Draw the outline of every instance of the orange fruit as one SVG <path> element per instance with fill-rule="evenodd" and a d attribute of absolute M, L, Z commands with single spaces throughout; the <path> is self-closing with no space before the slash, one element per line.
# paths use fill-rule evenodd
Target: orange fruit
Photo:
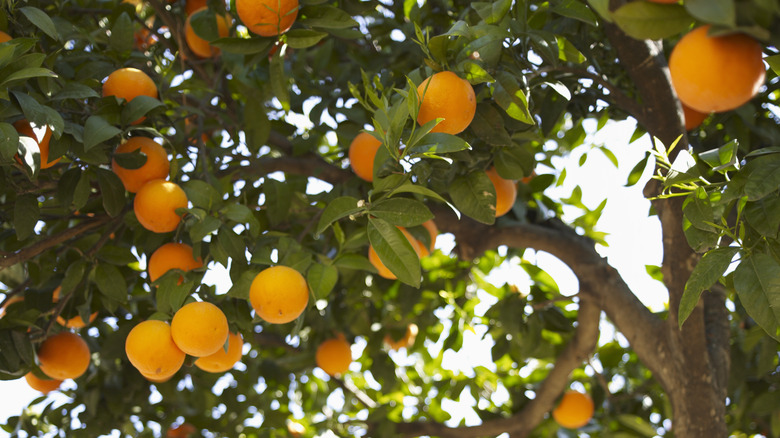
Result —
<path fill-rule="evenodd" d="M 0 317 L 2 317 L 5 313 L 5 309 L 10 305 L 16 302 L 20 302 L 23 301 L 23 296 L 19 295 L 14 295 L 5 302 L 1 308 L 0 306 Z"/>
<path fill-rule="evenodd" d="M 431 132 L 442 132 L 452 134 L 458 134 L 467 128 L 473 119 L 476 111 L 476 98 L 473 88 L 469 82 L 459 77 L 454 72 L 444 71 L 435 74 L 423 81 L 417 88 L 417 94 L 421 101 L 417 121 L 421 125 L 438 118 L 445 119 L 433 128 Z"/>
<path fill-rule="evenodd" d="M 681 101 L 686 105 L 700 112 L 706 113 L 732 110 L 744 104 L 757 94 L 765 79 L 765 67 L 762 58 L 762 47 L 757 41 L 744 34 L 731 34 L 723 36 L 708 36 L 709 24 L 695 29 L 682 37 L 672 50 L 668 62 L 672 83 Z"/>
<path fill-rule="evenodd" d="M 90 362 L 90 351 L 86 342 L 79 335 L 69 332 L 62 332 L 46 339 L 40 346 L 37 353 L 40 368 L 42 372 L 53 379 L 64 380 L 69 378 L 74 379 L 82 375 L 88 369 Z"/>
<path fill-rule="evenodd" d="M 186 193 L 175 183 L 158 179 L 147 182 L 138 192 L 134 200 L 134 210 L 137 218 L 143 227 L 152 232 L 163 233 L 175 230 L 181 221 L 181 217 L 174 211 L 179 208 L 185 208 L 189 205 Z"/>
<path fill-rule="evenodd" d="M 163 379 L 176 373 L 184 363 L 185 355 L 175 344 L 171 335 L 171 328 L 169 324 L 163 321 L 155 320 L 147 320 L 136 325 L 128 334 L 125 345 L 125 351 L 129 361 L 144 377 L 156 379 Z"/>
<path fill-rule="evenodd" d="M 594 411 L 594 405 L 592 400 L 589 395 L 574 391 L 568 391 L 563 396 L 557 407 L 553 410 L 552 415 L 555 421 L 561 426 L 566 428 L 575 429 L 583 426 L 589 422 L 593 415 Z"/>
<path fill-rule="evenodd" d="M 501 178 L 493 167 L 486 172 L 495 189 L 496 195 L 496 205 L 495 209 L 496 217 L 502 216 L 510 210 L 514 204 L 517 196 L 517 188 L 514 181 Z"/>
<path fill-rule="evenodd" d="M 228 347 L 227 351 L 221 347 L 214 353 L 208 356 L 202 357 L 194 362 L 197 367 L 207 372 L 218 373 L 224 372 L 230 370 L 241 359 L 243 351 L 243 340 L 240 333 L 230 333 L 228 337 Z"/>
<path fill-rule="evenodd" d="M 434 221 L 432 219 L 423 223 L 422 226 L 429 232 L 430 238 L 429 252 L 433 252 L 435 244 L 439 231 Z"/>
<path fill-rule="evenodd" d="M 141 95 L 157 98 L 158 94 L 157 86 L 151 78 L 144 72 L 136 68 L 128 68 L 119 69 L 111 73 L 107 78 L 103 85 L 102 93 L 104 97 L 113 96 L 124 99 L 128 102 Z"/>
<path fill-rule="evenodd" d="M 368 258 L 370 262 L 377 270 L 379 275 L 387 279 L 393 280 L 397 278 L 384 264 L 379 257 L 372 245 L 369 246 Z M 425 257 L 429 255 L 429 250 L 421 242 L 416 239 L 403 227 L 397 227 L 407 239 L 412 246 L 419 258 Z"/>
<path fill-rule="evenodd" d="M 382 143 L 369 133 L 365 132 L 360 132 L 353 140 L 349 147 L 348 155 L 351 167 L 354 173 L 362 179 L 369 182 L 373 181 L 373 173 L 374 161 L 376 154 Z"/>
<path fill-rule="evenodd" d="M 697 127 L 707 118 L 709 114 L 700 112 L 696 110 L 691 108 L 684 104 L 682 106 L 684 117 L 684 125 L 687 132 Z"/>
<path fill-rule="evenodd" d="M 30 124 L 27 120 L 19 120 L 13 124 L 18 133 L 23 136 L 31 137 L 38 145 L 40 152 L 40 163 L 41 169 L 45 169 L 51 167 L 61 160 L 59 158 L 49 162 L 49 145 L 52 133 L 48 125 L 42 138 L 38 137 Z"/>
<path fill-rule="evenodd" d="M 216 305 L 206 302 L 192 302 L 183 306 L 174 314 L 171 324 L 171 333 L 174 341 L 181 351 L 189 355 L 199 357 L 210 356 L 222 348 L 228 338 L 229 330 L 227 318 L 221 310 Z"/>
<path fill-rule="evenodd" d="M 192 425 L 188 423 L 184 423 L 178 426 L 169 428 L 166 433 L 166 438 L 189 438 L 197 432 L 197 429 Z"/>
<path fill-rule="evenodd" d="M 529 184 L 533 178 L 537 175 L 535 171 L 532 171 L 530 175 L 523 177 L 520 181 L 524 184 Z"/>
<path fill-rule="evenodd" d="M 10 35 L 5 32 L 1 31 L 0 32 L 0 43 L 4 43 L 11 40 L 12 38 Z"/>
<path fill-rule="evenodd" d="M 350 345 L 341 333 L 336 338 L 332 338 L 325 341 L 319 346 L 316 352 L 315 358 L 317 366 L 330 375 L 334 376 L 342 374 L 348 371 L 349 366 L 352 361 L 352 355 Z"/>
<path fill-rule="evenodd" d="M 46 394 L 59 388 L 63 380 L 49 379 L 44 379 L 38 378 L 33 372 L 29 372 L 25 375 L 25 379 L 31 388 L 40 392 Z"/>
<path fill-rule="evenodd" d="M 284 266 L 274 266 L 261 271 L 254 279 L 250 286 L 250 302 L 257 315 L 267 322 L 275 324 L 283 324 L 294 320 L 302 314 L 308 304 L 309 298 L 309 290 L 307 282 L 301 274 L 294 269 Z"/>
<path fill-rule="evenodd" d="M 252 32 L 261 36 L 276 36 L 288 31 L 295 21 L 297 16 L 299 5 L 298 0 L 235 0 L 236 11 L 243 24 Z"/>
<path fill-rule="evenodd" d="M 94 312 L 90 315 L 89 322 L 85 322 L 81 316 L 77 315 L 73 317 L 66 320 L 63 316 L 59 315 L 58 314 L 57 321 L 59 324 L 68 328 L 77 329 L 82 328 L 91 323 L 95 320 L 97 316 L 97 312 Z M 61 291 L 61 287 L 58 286 L 52 293 L 52 300 L 54 303 L 58 302 Z"/>
<path fill-rule="evenodd" d="M 417 324 L 412 323 L 407 326 L 406 332 L 403 337 L 395 341 L 390 334 L 385 336 L 384 341 L 392 350 L 397 351 L 402 348 L 408 347 L 414 343 L 419 330 Z"/>
<path fill-rule="evenodd" d="M 132 137 L 118 146 L 114 153 L 117 154 L 130 153 L 139 149 L 146 157 L 146 161 L 141 167 L 134 169 L 129 169 L 121 167 L 115 160 L 112 160 L 112 169 L 122 182 L 125 188 L 129 192 L 134 193 L 138 192 L 143 185 L 148 182 L 155 179 L 165 179 L 169 176 L 170 165 L 167 152 L 162 146 L 150 138 L 146 137 Z"/>
<path fill-rule="evenodd" d="M 207 6 L 207 0 L 187 0 L 185 4 L 185 14 L 188 16 L 194 13 L 194 12 Z"/>
<path fill-rule="evenodd" d="M 171 242 L 161 246 L 150 256 L 148 264 L 148 272 L 150 281 L 154 282 L 171 269 L 179 269 L 185 272 L 202 267 L 203 263 L 200 257 L 194 258 L 193 249 L 189 244 Z M 184 280 L 180 276 L 179 285 Z"/>
<path fill-rule="evenodd" d="M 209 42 L 196 34 L 191 24 L 192 15 L 188 15 L 185 25 L 185 39 L 190 50 L 197 56 L 204 58 L 217 56 L 221 51 L 217 48 L 211 46 Z M 230 21 L 228 17 L 223 15 L 217 15 L 216 19 L 219 38 L 227 37 L 229 32 L 230 25 Z M 208 8 L 204 7 L 193 12 L 192 14 Z"/>
<path fill-rule="evenodd" d="M 175 371 L 168 375 L 158 376 L 154 376 L 148 375 L 141 373 L 142 376 L 149 381 L 153 383 L 163 383 L 169 381 L 178 370 Z"/>

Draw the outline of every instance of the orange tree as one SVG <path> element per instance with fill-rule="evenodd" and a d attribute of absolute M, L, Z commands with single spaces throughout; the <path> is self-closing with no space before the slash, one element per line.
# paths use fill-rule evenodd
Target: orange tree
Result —
<path fill-rule="evenodd" d="M 752 0 L 657 2 L 613 0 L 377 1 L 211 1 L 187 18 L 188 1 L 21 0 L 1 2 L 0 29 L 11 37 L 0 44 L 0 289 L 4 311 L 0 323 L 0 378 L 45 377 L 40 347 L 66 330 L 56 318 L 99 316 L 78 333 L 91 354 L 86 371 L 66 386 L 68 400 L 54 407 L 32 406 L 2 426 L 8 432 L 76 437 L 109 434 L 150 437 L 185 423 L 201 436 L 288 436 L 288 422 L 296 436 L 448 437 L 577 435 L 557 423 L 551 414 L 569 388 L 588 393 L 595 409 L 578 431 L 593 436 L 780 436 L 778 361 L 780 330 L 780 166 L 778 117 L 779 11 L 775 2 Z M 631 172 L 627 185 L 635 184 L 646 166 L 654 166 L 654 176 L 643 189 L 662 228 L 663 264 L 647 268 L 668 290 L 668 310 L 652 313 L 597 250 L 605 236 L 595 228 L 604 206 L 587 208 L 578 190 L 562 199 L 546 189 L 566 178 L 557 158 L 589 149 L 586 127 L 630 118 L 637 121 L 635 139 L 647 134 L 656 147 Z M 146 353 L 140 328 L 128 343 L 128 333 L 145 321 L 169 322 L 182 306 L 194 301 L 215 304 L 245 343 L 240 363 L 224 373 L 202 370 L 189 355 L 173 376 L 155 366 L 142 375 L 126 356 Z M 755 46 L 749 68 L 739 68 L 718 39 L 706 51 L 688 47 L 685 62 L 670 75 L 666 60 L 683 35 L 706 24 L 709 38 L 740 34 L 740 47 Z M 163 146 L 170 169 L 130 194 L 112 168 L 140 169 L 148 160 L 142 148 L 116 148 L 135 137 L 148 137 Z M 743 92 L 687 133 L 673 82 L 717 102 L 721 93 Z M 445 354 L 460 350 L 470 329 L 491 346 L 492 365 L 461 373 L 446 365 Z M 172 269 L 152 282 L 145 265 L 158 248 L 171 242 L 192 246 L 195 270 Z M 570 267 L 579 282 L 576 296 L 562 296 L 551 276 L 523 255 L 528 249 L 547 251 Z M 348 145 L 364 130 L 380 142 L 369 183 L 349 170 Z M 317 347 L 340 335 L 353 348 L 349 369 L 332 377 L 316 367 Z M 297 308 L 292 318 L 258 317 L 249 300 L 251 289 L 274 290 L 274 302 Z M 298 271 L 310 296 L 289 298 L 284 284 L 257 274 L 277 265 Z M 511 284 L 490 284 L 484 277 L 504 262 L 527 273 L 531 285 L 521 293 Z M 486 172 L 492 168 L 502 180 L 519 181 L 507 212 L 496 219 L 496 188 Z M 424 255 L 433 237 L 422 224 L 432 218 L 440 231 L 454 235 L 455 250 Z M 384 338 L 397 339 L 412 322 L 419 328 L 405 361 L 394 359 Z M 472 396 L 474 425 L 452 424 L 446 401 Z M 424 79 L 446 70 L 468 91 L 425 90 Z M 215 49 L 214 57 L 202 59 L 186 43 L 185 24 Z M 121 68 L 138 69 L 154 82 L 121 79 L 104 88 L 105 77 Z M 420 116 L 421 100 L 444 97 L 443 114 Z M 382 278 L 367 258 L 369 244 L 397 279 Z M 467 127 L 455 134 L 434 127 L 448 115 Z M 215 285 L 202 279 L 219 264 L 228 271 Z M 226 37 L 215 21 L 226 13 L 233 18 Z M 626 145 L 604 151 L 615 163 Z M 600 326 L 620 334 L 599 339 Z M 16 130 L 24 119 L 39 131 Z M 711 52 L 725 58 L 692 60 Z"/>

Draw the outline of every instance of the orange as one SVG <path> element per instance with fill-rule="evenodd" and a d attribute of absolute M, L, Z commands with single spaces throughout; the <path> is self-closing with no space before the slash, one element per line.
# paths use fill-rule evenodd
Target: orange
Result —
<path fill-rule="evenodd" d="M 12 38 L 10 35 L 5 32 L 1 31 L 0 32 L 0 43 L 4 43 L 11 40 Z"/>
<path fill-rule="evenodd" d="M 125 188 L 129 192 L 134 193 L 138 192 L 143 185 L 148 182 L 155 179 L 167 179 L 170 168 L 167 151 L 159 144 L 150 138 L 146 137 L 132 137 L 118 146 L 114 153 L 117 154 L 130 153 L 139 149 L 146 157 L 146 161 L 141 167 L 134 169 L 129 169 L 121 167 L 116 160 L 112 160 L 112 169 L 122 182 Z"/>
<path fill-rule="evenodd" d="M 530 175 L 523 177 L 520 181 L 524 184 L 529 184 L 533 178 L 537 175 L 535 171 L 532 171 Z"/>
<path fill-rule="evenodd" d="M 23 301 L 23 297 L 20 295 L 14 295 L 5 302 L 1 308 L 0 306 L 0 317 L 2 317 L 5 313 L 5 309 L 10 305 L 16 302 L 20 302 Z"/>
<path fill-rule="evenodd" d="M 700 112 L 706 113 L 732 110 L 744 104 L 757 94 L 765 79 L 765 67 L 762 58 L 762 47 L 757 41 L 744 34 L 731 34 L 723 36 L 708 36 L 709 26 L 705 25 L 693 30 L 681 38 L 671 52 L 668 64 L 673 85 L 681 101 L 686 105 Z"/>
<path fill-rule="evenodd" d="M 58 323 L 68 328 L 77 329 L 82 328 L 91 323 L 95 320 L 97 316 L 97 312 L 94 312 L 90 315 L 89 322 L 85 322 L 81 316 L 76 314 L 76 316 L 66 320 L 65 318 L 58 314 L 57 321 Z M 58 286 L 52 293 L 52 301 L 57 304 L 61 291 L 61 287 Z"/>
<path fill-rule="evenodd" d="M 194 258 L 193 249 L 189 244 L 171 242 L 161 246 L 150 256 L 148 266 L 148 272 L 150 281 L 154 282 L 171 269 L 179 269 L 186 272 L 202 267 L 203 263 L 200 257 Z M 179 285 L 184 280 L 180 276 Z"/>
<path fill-rule="evenodd" d="M 162 379 L 171 376 L 179 370 L 184 363 L 185 355 L 175 344 L 171 335 L 171 328 L 167 322 L 156 320 L 147 320 L 136 325 L 128 334 L 125 345 L 125 351 L 129 361 L 145 378 Z"/>
<path fill-rule="evenodd" d="M 408 347 L 414 343 L 419 330 L 416 324 L 413 323 L 408 325 L 405 333 L 403 337 L 395 341 L 390 334 L 385 336 L 384 341 L 392 350 L 397 351 L 402 348 Z"/>
<path fill-rule="evenodd" d="M 473 119 L 476 111 L 476 98 L 473 88 L 469 82 L 459 77 L 454 72 L 444 71 L 435 74 L 423 81 L 417 88 L 417 94 L 421 101 L 417 121 L 421 125 L 438 118 L 445 119 L 433 128 L 431 132 L 442 132 L 452 134 L 458 134 L 467 128 Z"/>
<path fill-rule="evenodd" d="M 178 426 L 169 428 L 166 433 L 166 438 L 189 438 L 197 433 L 197 429 L 192 425 L 188 423 L 184 423 Z"/>
<path fill-rule="evenodd" d="M 150 181 L 141 187 L 134 200 L 134 210 L 137 218 L 143 227 L 152 232 L 163 233 L 175 230 L 181 221 L 181 217 L 174 211 L 179 208 L 185 208 L 189 205 L 186 193 L 175 183 L 159 179 Z"/>
<path fill-rule="evenodd" d="M 325 341 L 318 347 L 315 358 L 317 366 L 330 375 L 334 376 L 342 374 L 348 371 L 349 366 L 352 361 L 352 357 L 350 345 L 341 333 L 336 338 L 332 338 Z"/>
<path fill-rule="evenodd" d="M 207 0 L 187 0 L 185 4 L 185 14 L 188 16 L 194 13 L 194 12 L 207 6 Z"/>
<path fill-rule="evenodd" d="M 517 188 L 515 184 L 512 180 L 507 180 L 500 177 L 494 168 L 492 168 L 486 172 L 495 189 L 496 195 L 496 206 L 495 208 L 496 218 L 504 215 L 511 209 L 515 202 L 517 195 Z"/>
<path fill-rule="evenodd" d="M 574 391 L 568 391 L 563 396 L 557 407 L 553 410 L 552 415 L 555 421 L 561 426 L 566 428 L 575 429 L 583 426 L 589 422 L 593 415 L 594 411 L 594 405 L 592 400 L 589 395 Z"/>
<path fill-rule="evenodd" d="M 299 5 L 298 0 L 235 0 L 236 11 L 243 24 L 252 32 L 261 36 L 276 36 L 284 33 L 289 30 L 295 21 L 297 16 Z"/>
<path fill-rule="evenodd" d="M 429 232 L 430 240 L 429 251 L 433 253 L 436 240 L 439 233 L 437 226 L 433 220 L 428 220 L 421 225 Z"/>
<path fill-rule="evenodd" d="M 381 260 L 372 245 L 369 246 L 368 258 L 370 262 L 377 270 L 379 275 L 385 278 L 393 280 L 397 278 L 384 264 Z M 429 255 L 429 250 L 421 242 L 416 239 L 403 227 L 397 227 L 407 239 L 412 246 L 419 258 L 425 257 Z"/>
<path fill-rule="evenodd" d="M 229 370 L 241 359 L 243 351 L 243 340 L 240 333 L 230 333 L 228 337 L 228 347 L 227 351 L 221 347 L 214 353 L 208 356 L 202 357 L 194 362 L 197 367 L 207 372 L 218 373 L 224 372 Z"/>
<path fill-rule="evenodd" d="M 136 68 L 128 68 L 119 69 L 111 73 L 107 78 L 103 85 L 102 93 L 104 97 L 113 96 L 124 99 L 128 102 L 141 95 L 157 98 L 158 94 L 157 86 L 151 78 L 144 72 Z"/>
<path fill-rule="evenodd" d="M 172 373 L 168 375 L 158 376 L 152 376 L 141 373 L 141 375 L 149 381 L 153 383 L 163 383 L 169 381 L 178 370 L 177 370 Z"/>
<path fill-rule="evenodd" d="M 697 127 L 708 117 L 708 113 L 703 113 L 693 109 L 682 103 L 682 107 L 684 116 L 684 125 L 687 132 Z"/>
<path fill-rule="evenodd" d="M 42 372 L 53 379 L 64 380 L 69 378 L 74 379 L 82 375 L 88 369 L 90 362 L 90 351 L 86 342 L 79 335 L 69 332 L 62 332 L 46 339 L 40 346 L 37 354 L 40 368 Z"/>
<path fill-rule="evenodd" d="M 222 348 L 228 338 L 229 330 L 227 318 L 224 314 L 216 305 L 206 302 L 192 302 L 183 306 L 174 314 L 171 324 L 171 333 L 174 341 L 181 351 L 189 355 L 199 357 L 210 356 Z"/>
<path fill-rule="evenodd" d="M 349 147 L 348 155 L 351 167 L 354 173 L 362 179 L 369 182 L 373 181 L 373 173 L 374 161 L 376 154 L 382 143 L 369 133 L 365 132 L 361 132 L 354 138 Z"/>
<path fill-rule="evenodd" d="M 25 376 L 26 381 L 31 388 L 36 390 L 44 394 L 46 394 L 59 388 L 63 380 L 49 379 L 44 379 L 38 378 L 33 372 L 28 372 Z"/>
<path fill-rule="evenodd" d="M 209 42 L 196 34 L 191 24 L 192 15 L 188 15 L 185 25 L 185 39 L 190 50 L 196 55 L 202 58 L 205 58 L 217 56 L 221 51 L 217 48 L 211 46 Z M 223 15 L 217 15 L 216 19 L 219 38 L 227 37 L 229 32 L 230 22 L 228 17 Z M 193 14 L 202 10 L 206 10 L 208 8 L 204 7 L 193 12 Z"/>
<path fill-rule="evenodd" d="M 19 120 L 13 124 L 18 133 L 23 136 L 31 137 L 38 145 L 40 152 L 40 163 L 41 169 L 45 169 L 51 167 L 61 160 L 58 158 L 52 161 L 49 161 L 49 145 L 52 133 L 48 125 L 42 138 L 39 138 L 35 133 L 30 123 L 26 120 Z"/>
<path fill-rule="evenodd" d="M 278 324 L 286 323 L 294 320 L 300 316 L 306 308 L 309 300 L 309 290 L 307 282 L 301 274 L 294 269 L 284 266 L 274 266 L 261 271 L 254 279 L 250 287 L 250 302 L 258 316 L 269 323 Z"/>

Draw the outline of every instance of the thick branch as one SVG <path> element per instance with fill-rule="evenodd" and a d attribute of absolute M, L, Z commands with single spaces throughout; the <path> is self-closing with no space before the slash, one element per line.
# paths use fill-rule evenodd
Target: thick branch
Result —
<path fill-rule="evenodd" d="M 577 330 L 573 338 L 557 358 L 554 367 L 536 391 L 535 396 L 522 410 L 510 417 L 485 422 L 481 425 L 469 427 L 451 427 L 435 422 L 418 422 L 399 424 L 397 430 L 400 437 L 415 437 L 424 435 L 448 438 L 471 438 L 487 436 L 495 436 L 507 432 L 513 437 L 526 437 L 544 418 L 545 414 L 552 409 L 558 396 L 568 387 L 570 373 L 585 361 L 595 348 L 598 341 L 600 309 L 589 295 L 581 295 L 578 316 Z"/>

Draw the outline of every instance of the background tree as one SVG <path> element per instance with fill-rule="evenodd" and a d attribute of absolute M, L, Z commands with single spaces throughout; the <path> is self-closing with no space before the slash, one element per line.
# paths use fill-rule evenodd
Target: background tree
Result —
<path fill-rule="evenodd" d="M 778 3 L 758 0 L 684 0 L 681 4 L 611 1 L 490 1 L 274 2 L 254 10 L 251 2 L 189 1 L 5 0 L 2 26 L 12 38 L 0 46 L 1 215 L 0 272 L 6 308 L 0 324 L 0 371 L 6 380 L 32 373 L 38 379 L 57 333 L 77 329 L 92 355 L 67 404 L 9 419 L 6 431 L 91 437 L 117 430 L 124 436 L 153 436 L 183 418 L 194 427 L 172 432 L 224 436 L 338 435 L 475 437 L 488 436 L 549 436 L 560 428 L 549 414 L 574 380 L 594 399 L 595 415 L 581 430 L 595 436 L 652 436 L 669 428 L 678 437 L 759 434 L 780 436 L 777 341 L 780 337 L 780 214 L 777 125 Z M 655 140 L 657 154 L 638 164 L 628 183 L 634 183 L 650 160 L 658 174 L 644 189 L 663 228 L 664 261 L 656 274 L 669 291 L 669 311 L 654 314 L 642 305 L 620 275 L 596 251 L 604 236 L 594 230 L 603 206 L 589 210 L 575 193 L 567 199 L 551 199 L 544 190 L 566 177 L 553 159 L 586 147 L 584 122 L 630 119 Z M 770 67 L 755 96 L 687 128 L 666 62 L 680 37 L 702 23 L 714 34 L 743 33 L 756 40 Z M 170 321 L 180 307 L 195 299 L 216 304 L 248 345 L 239 366 L 228 374 L 202 371 L 192 356 L 153 354 L 170 360 L 145 370 L 136 363 L 145 348 L 123 348 L 131 330 L 150 345 L 171 330 L 146 320 Z M 479 368 L 471 378 L 441 369 L 444 352 L 461 348 L 464 330 L 486 325 L 496 369 Z M 253 285 L 259 271 L 278 265 L 294 268 L 309 286 L 310 298 L 281 299 L 277 324 L 255 315 L 248 298 L 266 287 L 284 295 L 298 274 Z M 441 131 L 436 119 L 426 123 L 418 90 L 452 100 L 460 77 L 475 90 L 459 104 L 447 101 L 448 119 L 468 118 L 472 98 L 476 113 L 465 130 Z M 580 285 L 576 297 L 563 298 L 548 274 L 521 257 L 528 248 L 548 252 L 570 266 Z M 348 168 L 348 145 L 366 127 L 380 143 L 368 178 L 359 178 Z M 534 282 L 528 294 L 485 282 L 484 275 L 506 260 L 523 268 Z M 466 388 L 477 401 L 478 426 L 447 426 L 442 399 L 457 399 Z M 193 250 L 154 282 L 143 268 L 158 248 L 175 241 Z M 694 84 L 716 82 L 735 90 L 747 79 L 736 72 L 715 81 L 703 50 L 692 51 L 702 58 L 684 70 Z M 426 254 L 433 237 L 422 224 L 431 219 L 457 242 L 455 254 Z M 215 263 L 229 268 L 232 286 L 226 295 L 200 283 L 206 269 Z M 408 336 L 413 365 L 394 364 L 386 351 L 415 323 L 418 333 Z M 161 138 L 168 169 L 152 149 L 114 150 L 127 139 Z M 358 372 L 344 372 L 343 345 L 365 339 Z M 602 314 L 628 342 L 597 343 Z M 498 299 L 483 316 L 475 313 L 478 288 Z M 456 74 L 441 90 L 422 81 L 441 70 Z M 149 180 L 135 191 L 111 163 Z M 568 224 L 561 219 L 564 206 L 583 213 Z M 119 83 L 101 84 L 111 73 L 127 66 Z M 64 366 L 77 375 L 82 352 Z M 508 191 L 511 209 L 495 219 Z M 369 244 L 385 266 L 368 260 Z M 187 320 L 194 331 L 212 320 Z M 524 181 L 503 190 L 499 179 Z M 440 341 L 443 348 L 428 350 L 425 340 Z M 54 351 L 74 352 L 58 343 Z"/>

